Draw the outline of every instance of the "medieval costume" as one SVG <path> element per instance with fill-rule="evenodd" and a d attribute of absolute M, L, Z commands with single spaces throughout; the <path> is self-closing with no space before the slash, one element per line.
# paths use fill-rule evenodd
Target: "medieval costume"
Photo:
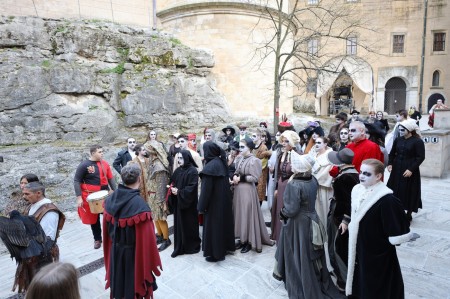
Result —
<path fill-rule="evenodd" d="M 198 178 L 197 165 L 189 151 L 183 150 L 179 153 L 183 156 L 184 164 L 177 168 L 171 178 L 172 186 L 177 188 L 177 195 L 171 195 L 170 199 L 174 212 L 174 250 L 171 256 L 176 257 L 177 255 L 198 253 L 200 250 L 200 244 L 198 216 L 197 208 L 198 200 Z"/>
<path fill-rule="evenodd" d="M 106 273 L 106 288 L 111 288 L 111 298 L 152 298 L 153 292 L 157 287 L 155 277 L 160 275 L 161 261 L 157 250 L 151 211 L 148 206 L 139 194 L 140 190 L 129 188 L 123 185 L 119 185 L 119 187 L 111 196 L 106 199 L 103 223 L 104 256 Z"/>
<path fill-rule="evenodd" d="M 137 164 L 140 168 L 141 169 L 140 182 L 139 188 L 141 197 L 147 202 L 149 201 L 150 187 L 150 182 L 148 178 L 148 171 L 150 167 L 150 161 L 148 158 L 144 158 L 144 161 L 141 161 L 137 155 L 136 157 L 128 163 L 133 164 Z"/>
<path fill-rule="evenodd" d="M 225 153 L 218 145 L 211 141 L 206 141 L 203 146 L 204 154 L 206 163 L 200 175 L 202 181 L 201 190 L 198 206 L 198 211 L 204 214 L 202 249 L 208 261 L 219 261 L 224 259 L 227 252 L 235 250 L 234 237 L 234 225 L 231 193 Z"/>
<path fill-rule="evenodd" d="M 425 158 L 425 148 L 423 140 L 418 136 L 410 136 L 409 138 L 401 137 L 396 138 L 394 141 L 393 147 L 389 155 L 389 165 L 392 165 L 392 170 L 387 185 L 391 189 L 392 189 L 395 196 L 400 199 L 403 205 L 404 209 L 408 211 L 408 217 L 410 217 L 412 212 L 416 212 L 417 214 L 419 208 L 422 208 L 421 191 L 421 184 L 420 169 L 419 167 Z M 406 130 L 410 131 L 414 131 L 414 127 L 408 125 L 413 123 L 409 120 L 402 122 L 400 126 L 406 126 Z M 408 177 L 403 176 L 406 170 L 412 171 L 412 175 Z"/>
<path fill-rule="evenodd" d="M 332 178 L 329 173 L 332 167 L 331 163 L 329 162 L 327 157 L 328 153 L 333 150 L 325 145 L 325 151 L 320 154 L 318 152 L 314 152 L 315 163 L 312 169 L 312 174 L 317 180 L 319 185 L 317 195 L 317 199 L 315 203 L 315 208 L 318 215 L 324 226 L 327 227 L 327 216 L 329 211 L 330 203 L 330 199 L 333 195 L 333 189 L 331 188 Z"/>
<path fill-rule="evenodd" d="M 112 172 L 109 165 L 106 161 L 102 160 L 98 161 L 86 160 L 81 162 L 77 168 L 74 178 L 74 187 L 76 196 L 82 196 L 82 206 L 77 209 L 78 214 L 83 224 L 90 224 L 94 239 L 94 248 L 97 249 L 101 247 L 102 237 L 100 219 L 100 214 L 95 214 L 91 212 L 90 207 L 87 201 L 87 198 L 89 194 L 102 190 L 109 190 L 109 186 L 113 191 L 116 187 Z"/>
<path fill-rule="evenodd" d="M 150 166 L 148 175 L 149 181 L 149 190 L 150 194 L 147 201 L 151 209 L 157 232 L 158 243 L 165 242 L 160 249 L 161 251 L 167 248 L 171 243 L 169 236 L 168 225 L 166 220 L 169 213 L 168 205 L 166 201 L 167 187 L 169 180 L 169 163 L 166 157 L 165 150 L 159 141 L 153 140 L 145 142 L 144 147 L 150 155 Z"/>
<path fill-rule="evenodd" d="M 281 229 L 281 225 L 280 218 L 279 214 L 283 206 L 283 197 L 284 191 L 287 185 L 289 177 L 293 174 L 291 167 L 291 152 L 295 151 L 299 151 L 299 137 L 295 131 L 287 130 L 281 134 L 280 139 L 280 143 L 282 139 L 287 139 L 292 150 L 286 151 L 284 147 L 277 151 L 278 154 L 275 166 L 275 174 L 274 176 L 276 184 L 276 195 L 273 202 L 271 210 L 271 239 L 278 241 L 279 234 Z"/>
<path fill-rule="evenodd" d="M 258 252 L 262 252 L 262 244 L 271 245 L 275 244 L 270 239 L 265 224 L 262 212 L 260 207 L 257 190 L 255 184 L 261 176 L 261 161 L 252 154 L 245 156 L 240 155 L 236 159 L 236 168 L 235 175 L 240 177 L 240 182 L 234 187 L 233 208 L 235 223 L 234 231 L 235 237 L 240 239 L 241 244 L 249 247 L 247 251 L 253 248 Z"/>
<path fill-rule="evenodd" d="M 262 170 L 261 174 L 258 179 L 257 189 L 258 197 L 260 202 L 264 201 L 266 197 L 266 190 L 268 178 L 269 171 L 268 166 L 268 159 L 271 155 L 271 151 L 269 151 L 263 141 L 262 140 L 258 147 L 256 145 L 252 152 L 255 157 L 261 160 Z"/>
<path fill-rule="evenodd" d="M 400 201 L 392 194 L 392 190 L 385 186 L 382 181 L 368 187 L 358 184 L 352 189 L 351 220 L 349 227 L 349 245 L 348 268 L 346 290 L 347 295 L 354 295 L 358 298 L 369 299 L 373 298 L 400 299 L 404 298 L 404 285 L 395 246 L 412 239 L 412 235 L 409 231 L 409 224 L 407 220 Z"/>
<path fill-rule="evenodd" d="M 326 232 L 314 208 L 318 185 L 317 181 L 309 172 L 314 161 L 307 155 L 301 156 L 293 151 L 291 155 L 292 160 L 299 160 L 299 162 L 292 161 L 292 167 L 295 174 L 287 185 L 284 194 L 284 206 L 281 211 L 282 227 L 278 242 L 275 256 L 276 262 L 273 275 L 276 279 L 284 281 L 286 289 L 290 298 L 307 299 L 344 298 L 334 286 L 326 266 L 324 247 L 326 239 Z"/>

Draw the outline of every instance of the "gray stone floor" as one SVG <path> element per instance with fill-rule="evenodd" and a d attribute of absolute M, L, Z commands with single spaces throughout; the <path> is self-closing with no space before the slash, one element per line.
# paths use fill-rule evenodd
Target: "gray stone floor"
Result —
<path fill-rule="evenodd" d="M 161 253 L 163 268 L 162 274 L 157 280 L 159 288 L 155 293 L 155 298 L 288 298 L 283 284 L 272 278 L 273 259 L 275 247 L 264 246 L 261 254 L 252 251 L 244 255 L 238 252 L 231 256 L 227 256 L 225 261 L 217 263 L 207 263 L 201 253 L 170 258 L 172 247 Z M 422 236 L 417 241 L 397 247 L 405 285 L 406 299 L 424 298 L 437 299 L 450 298 L 450 201 L 448 201 L 450 185 L 450 174 L 440 179 L 422 178 L 422 194 L 424 209 L 414 216 L 411 229 Z M 59 242 L 62 261 L 71 262 L 78 268 L 102 257 L 102 250 L 93 250 L 93 243 L 90 227 L 81 224 L 74 213 L 68 213 L 69 220 L 63 230 Z M 82 299 L 109 298 L 109 292 L 104 290 L 104 267 L 80 278 Z M 15 262 L 10 259 L 2 244 L 0 248 L 0 299 L 14 295 L 11 291 L 15 269 Z M 265 217 L 269 217 L 267 206 L 263 205 Z"/>

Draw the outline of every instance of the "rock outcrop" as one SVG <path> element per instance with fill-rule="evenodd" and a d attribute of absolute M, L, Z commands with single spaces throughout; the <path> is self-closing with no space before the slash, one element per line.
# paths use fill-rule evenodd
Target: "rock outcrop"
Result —
<path fill-rule="evenodd" d="M 71 142 L 94 141 L 113 142 L 116 138 L 126 136 L 129 128 L 154 128 L 164 130 L 194 129 L 225 122 L 229 115 L 223 96 L 216 90 L 214 78 L 210 77 L 210 70 L 214 65 L 213 55 L 205 50 L 189 49 L 174 38 L 161 33 L 93 20 L 87 21 L 52 20 L 29 17 L 0 17 L 0 145 L 32 144 L 59 141 Z"/>

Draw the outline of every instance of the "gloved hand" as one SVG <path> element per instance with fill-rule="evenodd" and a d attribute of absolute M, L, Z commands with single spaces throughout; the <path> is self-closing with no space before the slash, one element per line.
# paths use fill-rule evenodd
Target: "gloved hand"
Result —
<path fill-rule="evenodd" d="M 420 235 L 416 233 L 412 233 L 412 236 L 409 241 L 411 242 L 417 240 L 415 239 L 420 238 Z"/>

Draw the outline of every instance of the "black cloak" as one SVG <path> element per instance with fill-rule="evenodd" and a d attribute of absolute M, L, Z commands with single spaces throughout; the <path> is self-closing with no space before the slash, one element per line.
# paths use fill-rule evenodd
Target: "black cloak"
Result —
<path fill-rule="evenodd" d="M 215 143 L 209 141 L 204 143 L 203 147 L 206 164 L 200 174 L 200 178 L 202 179 L 201 190 L 198 206 L 198 211 L 204 214 L 203 236 L 202 241 L 202 248 L 205 257 L 212 257 L 218 260 L 223 259 L 228 251 L 235 251 L 234 238 L 234 224 L 232 208 L 232 198 L 228 174 L 228 169 L 225 156 L 225 152 Z"/>
<path fill-rule="evenodd" d="M 174 212 L 174 250 L 172 257 L 179 255 L 196 253 L 200 251 L 200 244 L 198 216 L 197 208 L 198 200 L 198 175 L 197 166 L 191 154 L 188 150 L 181 150 L 181 154 L 184 160 L 184 164 L 176 169 L 171 179 L 172 185 L 178 189 L 177 195 L 171 195 L 170 199 Z"/>
<path fill-rule="evenodd" d="M 421 182 L 420 169 L 419 167 L 425 158 L 425 148 L 424 143 L 421 138 L 413 136 L 407 139 L 403 137 L 399 137 L 394 140 L 393 146 L 389 156 L 389 165 L 392 165 L 392 170 L 387 185 L 391 189 L 393 190 L 395 196 L 401 200 L 405 210 L 417 213 L 419 208 L 422 208 L 421 191 Z M 403 174 L 408 168 L 413 174 L 409 177 L 404 177 Z"/>
<path fill-rule="evenodd" d="M 105 280 L 107 281 L 105 289 L 111 287 L 111 298 L 149 298 L 153 297 L 153 292 L 157 287 L 155 277 L 160 275 L 161 261 L 156 245 L 155 231 L 149 207 L 145 201 L 140 195 L 140 189 L 131 189 L 123 185 L 119 185 L 118 189 L 106 199 L 103 220 L 103 245 L 106 275 Z"/>

